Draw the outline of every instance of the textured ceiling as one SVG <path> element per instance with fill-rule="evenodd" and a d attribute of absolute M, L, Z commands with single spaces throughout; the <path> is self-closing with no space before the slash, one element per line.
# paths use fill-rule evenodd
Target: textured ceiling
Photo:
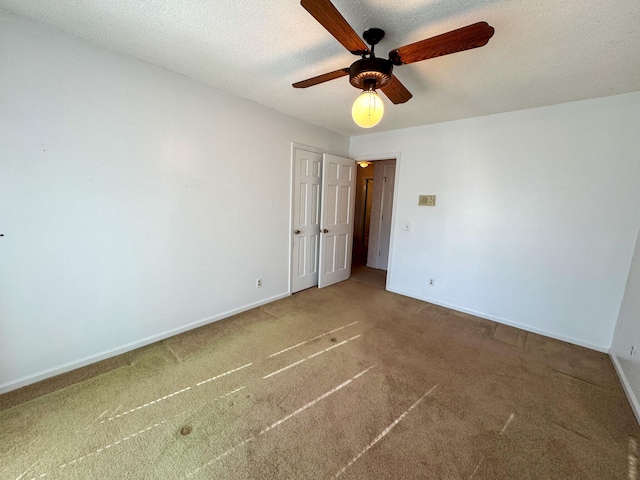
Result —
<path fill-rule="evenodd" d="M 379 126 L 364 131 L 353 124 L 349 111 L 358 91 L 349 85 L 347 76 L 309 89 L 292 89 L 291 83 L 350 65 L 356 58 L 350 54 L 299 5 L 298 0 L 0 0 L 0 7 L 117 50 L 334 131 L 349 135 L 396 129 L 640 90 L 640 0 L 403 0 L 332 0 L 358 34 L 372 26 L 382 27 L 388 34 L 375 49 L 381 57 L 391 49 L 479 21 L 487 21 L 496 31 L 488 46 L 396 68 L 395 73 L 414 96 L 407 104 L 394 105 L 386 101 L 386 114 Z"/>

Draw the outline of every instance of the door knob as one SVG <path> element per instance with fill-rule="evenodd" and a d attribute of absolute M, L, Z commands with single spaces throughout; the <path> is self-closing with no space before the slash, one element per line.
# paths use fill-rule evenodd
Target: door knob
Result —
<path fill-rule="evenodd" d="M 325 228 L 325 229 L 322 230 L 323 233 L 329 233 L 329 230 Z"/>
<path fill-rule="evenodd" d="M 294 229 L 294 234 L 296 234 L 296 235 L 301 233 L 301 231 L 297 229 L 295 231 Z"/>

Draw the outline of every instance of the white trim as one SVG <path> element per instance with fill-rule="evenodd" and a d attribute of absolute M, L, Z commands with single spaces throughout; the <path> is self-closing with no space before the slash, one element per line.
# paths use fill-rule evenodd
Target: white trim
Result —
<path fill-rule="evenodd" d="M 388 290 L 392 280 L 393 264 L 394 243 L 397 231 L 398 219 L 397 211 L 398 205 L 399 186 L 401 166 L 401 155 L 399 152 L 394 154 L 395 162 L 394 193 L 393 197 L 391 227 L 391 234 L 389 244 L 389 254 L 387 264 L 387 272 L 385 288 Z"/>
<path fill-rule="evenodd" d="M 5 393 L 72 370 L 86 366 L 99 361 L 119 355 L 173 336 L 223 319 L 290 296 L 289 291 L 281 294 L 241 307 L 199 320 L 177 328 L 133 342 L 93 355 L 46 370 L 33 375 L 22 377 L 14 381 L 0 385 L 0 394 Z"/>
<path fill-rule="evenodd" d="M 288 293 L 291 294 L 292 290 L 293 270 L 293 247 L 294 245 L 292 235 L 294 216 L 294 198 L 295 184 L 294 186 L 295 178 L 295 152 L 297 148 L 299 148 L 297 143 L 291 141 L 290 160 L 291 165 L 290 172 L 290 198 L 289 221 L 289 234 L 288 236 L 289 248 L 288 283 Z"/>
<path fill-rule="evenodd" d="M 401 155 L 401 152 L 390 152 L 392 153 L 378 154 L 361 155 L 357 157 L 352 157 L 356 162 L 363 161 L 389 160 L 395 159 L 399 159 Z"/>
<path fill-rule="evenodd" d="M 616 355 L 612 353 L 608 353 L 611 359 L 620 380 L 628 400 L 631 406 L 637 421 L 640 426 L 640 404 L 627 378 L 621 365 L 620 364 Z"/>
<path fill-rule="evenodd" d="M 477 311 L 463 307 L 442 302 L 408 293 L 398 289 L 392 288 L 387 288 L 388 291 L 420 300 L 436 305 L 472 315 L 485 319 L 524 330 L 529 332 L 538 334 L 576 345 L 604 353 L 609 353 L 609 347 L 593 344 L 569 337 L 562 336 L 555 333 L 533 327 L 496 316 Z"/>
<path fill-rule="evenodd" d="M 322 154 L 327 153 L 326 150 L 320 148 L 307 145 L 295 142 L 292 142 L 292 147 L 291 152 L 293 153 L 294 149 L 298 148 L 299 149 L 316 153 Z"/>

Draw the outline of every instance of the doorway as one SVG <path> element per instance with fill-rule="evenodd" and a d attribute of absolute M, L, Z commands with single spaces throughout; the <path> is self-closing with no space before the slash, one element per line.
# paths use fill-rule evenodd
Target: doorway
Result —
<path fill-rule="evenodd" d="M 388 270 L 391 233 L 396 163 L 396 159 L 386 159 L 371 161 L 360 161 L 358 171 L 356 186 L 353 257 L 352 275 L 355 279 L 366 277 L 370 280 L 375 279 L 384 286 L 386 285 L 386 270 Z"/>
<path fill-rule="evenodd" d="M 366 166 L 359 165 L 357 170 L 356 191 L 354 222 L 353 265 L 366 265 L 367 259 L 371 218 L 371 210 L 373 197 L 374 177 L 374 171 L 375 167 L 373 162 L 367 162 Z"/>

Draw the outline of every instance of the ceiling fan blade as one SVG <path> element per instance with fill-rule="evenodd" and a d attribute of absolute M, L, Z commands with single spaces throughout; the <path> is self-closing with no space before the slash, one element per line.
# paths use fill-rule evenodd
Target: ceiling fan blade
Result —
<path fill-rule="evenodd" d="M 331 80 L 336 79 L 349 74 L 349 68 L 344 68 L 331 72 L 327 73 L 308 79 L 298 82 L 291 84 L 295 88 L 305 88 L 323 83 Z"/>
<path fill-rule="evenodd" d="M 404 46 L 390 52 L 389 55 L 390 60 L 396 65 L 408 64 L 453 53 L 484 46 L 494 34 L 494 28 L 489 25 L 485 22 L 479 22 L 437 36 Z"/>
<path fill-rule="evenodd" d="M 330 33 L 348 50 L 352 53 L 357 54 L 369 53 L 369 48 L 329 0 L 301 0 L 301 5 Z"/>
<path fill-rule="evenodd" d="M 398 80 L 396 76 L 393 76 L 391 82 L 383 87 L 381 89 L 386 96 L 390 99 L 392 103 L 397 104 L 404 103 L 411 99 L 412 95 L 404 85 Z"/>

